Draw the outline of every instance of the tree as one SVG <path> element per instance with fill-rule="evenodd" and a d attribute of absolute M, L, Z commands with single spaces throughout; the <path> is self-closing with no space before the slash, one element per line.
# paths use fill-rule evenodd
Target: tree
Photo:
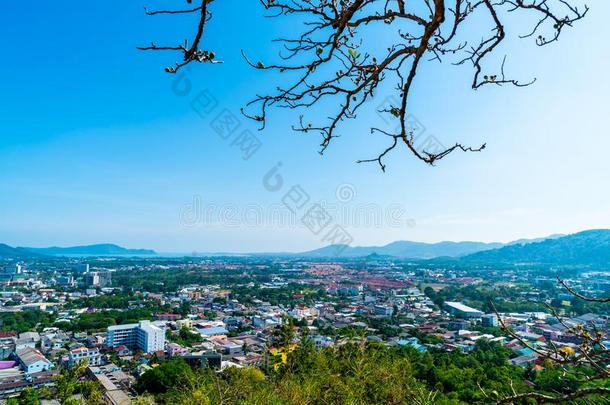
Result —
<path fill-rule="evenodd" d="M 191 313 L 192 307 L 191 303 L 187 301 L 184 301 L 180 306 L 178 310 L 179 314 L 183 316 L 184 317 L 189 317 L 187 316 Z"/>
<path fill-rule="evenodd" d="M 100 389 L 99 383 L 83 379 L 87 366 L 86 361 L 81 361 L 74 367 L 70 369 L 62 369 L 61 373 L 57 380 L 55 391 L 55 396 L 62 404 L 81 403 L 71 397 L 76 394 L 82 394 L 87 404 L 96 405 L 105 403 L 102 391 Z M 41 389 L 36 392 L 37 398 L 44 398 L 49 394 L 47 389 Z"/>
<path fill-rule="evenodd" d="M 273 331 L 274 341 L 274 345 L 278 347 L 285 347 L 293 343 L 295 336 L 295 319 L 288 316 L 284 316 L 281 325 L 277 326 Z"/>
<path fill-rule="evenodd" d="M 543 359 L 546 367 L 543 372 L 535 376 L 537 387 L 536 391 L 506 396 L 497 402 L 501 404 L 517 404 L 527 400 L 533 400 L 537 403 L 565 403 L 576 400 L 589 398 L 593 401 L 601 397 L 607 398 L 610 394 L 610 388 L 607 383 L 610 379 L 610 351 L 605 342 L 605 332 L 599 329 L 593 324 L 574 323 L 559 314 L 551 305 L 547 305 L 548 309 L 566 331 L 572 334 L 578 343 L 577 347 L 565 346 L 560 346 L 551 341 L 543 347 L 535 347 L 515 333 L 504 321 L 492 302 L 491 304 L 503 330 L 523 346 L 530 349 Z M 571 288 L 565 281 L 558 277 L 558 283 L 576 298 L 589 302 L 605 303 L 610 302 L 610 298 L 594 298 L 583 295 Z"/>
<path fill-rule="evenodd" d="M 56 387 L 56 395 L 59 401 L 63 403 L 69 400 L 69 398 L 77 392 L 79 378 L 83 375 L 86 367 L 84 363 L 83 364 L 79 364 L 75 367 L 71 369 L 64 369 L 59 377 L 58 376 Z"/>
<path fill-rule="evenodd" d="M 201 335 L 197 333 L 193 332 L 186 326 L 182 326 L 178 333 L 178 335 L 175 340 L 173 336 L 168 330 L 170 340 L 174 340 L 178 343 L 185 346 L 191 347 L 195 343 L 203 341 L 203 339 Z"/>
<path fill-rule="evenodd" d="M 167 361 L 163 361 L 156 367 L 145 372 L 140 378 L 137 383 L 136 388 L 138 392 L 154 394 L 164 393 L 171 389 L 187 382 L 188 380 L 193 378 L 194 374 L 189 365 L 182 359 L 176 358 Z"/>
<path fill-rule="evenodd" d="M 371 127 L 371 133 L 388 137 L 389 145 L 376 158 L 360 160 L 359 162 L 376 162 L 385 171 L 384 157 L 401 143 L 416 157 L 431 165 L 455 151 L 482 151 L 486 146 L 468 147 L 458 143 L 449 147 L 419 147 L 417 142 L 409 96 L 415 85 L 416 74 L 425 66 L 425 60 L 441 61 L 447 58 L 457 65 L 470 64 L 474 71 L 471 86 L 475 90 L 488 85 L 528 86 L 536 79 L 523 82 L 505 75 L 506 55 L 496 67 L 487 63 L 507 37 L 506 22 L 511 14 L 518 14 L 533 25 L 521 38 L 534 38 L 539 47 L 556 42 L 564 30 L 586 16 L 589 7 L 579 9 L 572 0 L 351 0 L 258 0 L 270 16 L 280 18 L 293 17 L 297 30 L 296 36 L 277 39 L 283 46 L 278 63 L 251 60 L 242 50 L 244 58 L 253 68 L 274 71 L 289 77 L 274 93 L 257 96 L 242 110 L 243 114 L 259 123 L 262 130 L 266 126 L 268 110 L 274 106 L 301 110 L 319 106 L 331 112 L 328 121 L 317 123 L 307 121 L 302 117 L 292 129 L 304 133 L 313 132 L 321 135 L 320 153 L 324 152 L 334 138 L 338 137 L 341 125 L 354 118 L 381 89 L 394 92 L 390 102 L 379 111 L 392 123 L 392 130 Z M 198 0 L 195 7 L 190 6 L 194 0 L 186 0 L 190 7 L 185 9 L 145 11 L 149 15 L 169 15 L 184 14 L 197 16 L 198 22 L 193 40 L 174 46 L 159 46 L 154 43 L 138 49 L 177 52 L 182 60 L 165 69 L 167 73 L 176 73 L 191 63 L 218 64 L 217 53 L 202 48 L 204 31 L 212 19 L 214 8 L 228 1 Z M 470 40 L 468 30 L 478 18 L 487 23 L 487 27 L 478 29 Z"/>
<path fill-rule="evenodd" d="M 21 393 L 17 399 L 17 403 L 20 405 L 38 405 L 40 400 L 38 393 L 30 387 L 26 387 Z"/>

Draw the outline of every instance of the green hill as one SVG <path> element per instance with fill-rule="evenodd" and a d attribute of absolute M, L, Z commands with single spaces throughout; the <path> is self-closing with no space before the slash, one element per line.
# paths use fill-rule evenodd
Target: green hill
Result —
<path fill-rule="evenodd" d="M 131 255 L 146 256 L 151 255 L 155 255 L 156 251 L 145 249 L 129 249 L 113 244 L 98 244 L 94 245 L 67 247 L 31 248 L 23 248 L 33 252 L 48 255 L 55 255 L 59 256 L 64 255 L 89 255 L 93 256 L 102 255 L 114 255 L 118 256 Z"/>
<path fill-rule="evenodd" d="M 42 257 L 43 255 L 33 252 L 27 250 L 23 248 L 16 248 L 9 246 L 5 244 L 0 244 L 0 259 L 24 259 L 31 258 Z"/>
<path fill-rule="evenodd" d="M 555 239 L 548 239 L 541 242 L 525 244 L 518 244 L 472 254 L 461 258 L 462 262 L 493 264 L 512 263 L 530 263 L 560 265 L 584 265 L 601 266 L 610 265 L 610 229 L 584 231 Z"/>

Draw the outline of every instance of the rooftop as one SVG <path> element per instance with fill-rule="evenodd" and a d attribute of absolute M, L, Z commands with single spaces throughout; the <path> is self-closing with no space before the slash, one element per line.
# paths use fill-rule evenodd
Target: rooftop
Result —
<path fill-rule="evenodd" d="M 465 305 L 459 302 L 451 302 L 447 301 L 446 300 L 445 305 L 453 308 L 460 311 L 472 313 L 479 313 L 483 314 L 483 312 L 471 307 Z"/>
<path fill-rule="evenodd" d="M 39 361 L 44 362 L 48 364 L 52 363 L 39 351 L 30 347 L 26 347 L 16 351 L 17 355 L 21 361 L 23 363 L 27 366 L 34 364 Z"/>

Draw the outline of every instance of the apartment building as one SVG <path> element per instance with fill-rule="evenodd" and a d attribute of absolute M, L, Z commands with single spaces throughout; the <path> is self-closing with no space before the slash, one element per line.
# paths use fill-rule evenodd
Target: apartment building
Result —
<path fill-rule="evenodd" d="M 68 355 L 68 366 L 73 367 L 82 361 L 86 361 L 89 366 L 97 366 L 101 364 L 101 355 L 98 349 L 90 349 L 85 347 L 82 347 L 71 350 Z"/>
<path fill-rule="evenodd" d="M 106 346 L 115 348 L 123 345 L 133 350 L 141 350 L 147 353 L 165 350 L 165 331 L 161 328 L 153 324 L 149 321 L 141 321 L 136 324 L 116 325 L 108 327 L 107 332 Z"/>

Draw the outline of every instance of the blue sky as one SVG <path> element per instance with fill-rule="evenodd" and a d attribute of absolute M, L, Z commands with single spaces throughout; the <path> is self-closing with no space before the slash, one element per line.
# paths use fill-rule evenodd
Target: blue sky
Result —
<path fill-rule="evenodd" d="M 276 251 L 315 248 L 325 243 L 303 225 L 278 224 L 274 216 L 288 214 L 280 208 L 283 194 L 293 185 L 300 185 L 312 201 L 332 206 L 333 222 L 348 230 L 355 245 L 381 244 L 400 239 L 426 241 L 455 240 L 503 241 L 610 226 L 610 190 L 608 184 L 610 139 L 607 135 L 610 53 L 605 39 L 610 33 L 605 17 L 610 13 L 609 2 L 592 1 L 590 14 L 553 45 L 540 49 L 529 40 L 508 40 L 493 62 L 508 54 L 507 69 L 520 79 L 538 78 L 529 88 L 486 88 L 476 92 L 470 90 L 471 69 L 430 62 L 418 76 L 411 99 L 414 114 L 439 141 L 447 145 L 457 141 L 475 145 L 488 142 L 484 154 L 454 154 L 434 167 L 422 165 L 401 148 L 391 155 L 385 175 L 374 165 L 355 164 L 355 160 L 372 157 L 385 146 L 384 139 L 369 135 L 370 123 L 384 124 L 371 107 L 357 122 L 348 124 L 323 157 L 317 153 L 320 139 L 314 134 L 300 135 L 289 130 L 300 113 L 272 110 L 267 130 L 258 133 L 254 124 L 240 117 L 240 130 L 249 129 L 261 139 L 262 147 L 250 160 L 244 160 L 239 149 L 215 133 L 209 124 L 222 109 L 236 113 L 255 94 L 274 87 L 282 77 L 249 69 L 240 56 L 241 47 L 256 60 L 270 60 L 275 54 L 271 39 L 293 28 L 289 22 L 261 18 L 259 2 L 242 2 L 236 17 L 231 6 L 220 6 L 206 34 L 207 43 L 225 63 L 217 66 L 194 66 L 186 75 L 193 89 L 183 97 L 173 91 L 177 78 L 162 71 L 175 60 L 169 54 L 136 52 L 136 45 L 174 42 L 191 35 L 194 27 L 189 19 L 144 16 L 143 6 L 155 3 L 109 1 L 93 3 L 59 1 L 35 6 L 11 1 L 0 16 L 0 42 L 3 51 L 0 90 L 0 242 L 22 246 L 67 245 L 104 242 L 169 251 Z M 214 97 L 218 107 L 204 119 L 192 110 L 191 103 L 203 90 Z M 279 161 L 285 188 L 272 193 L 261 185 L 264 175 Z M 384 216 L 382 222 L 368 225 L 349 220 L 363 210 Z M 519 21 L 507 30 L 511 38 L 528 30 Z M 348 200 L 337 198 L 337 188 L 350 191 Z M 193 221 L 189 204 L 201 207 Z M 372 103 L 381 103 L 388 94 L 381 92 Z"/>

